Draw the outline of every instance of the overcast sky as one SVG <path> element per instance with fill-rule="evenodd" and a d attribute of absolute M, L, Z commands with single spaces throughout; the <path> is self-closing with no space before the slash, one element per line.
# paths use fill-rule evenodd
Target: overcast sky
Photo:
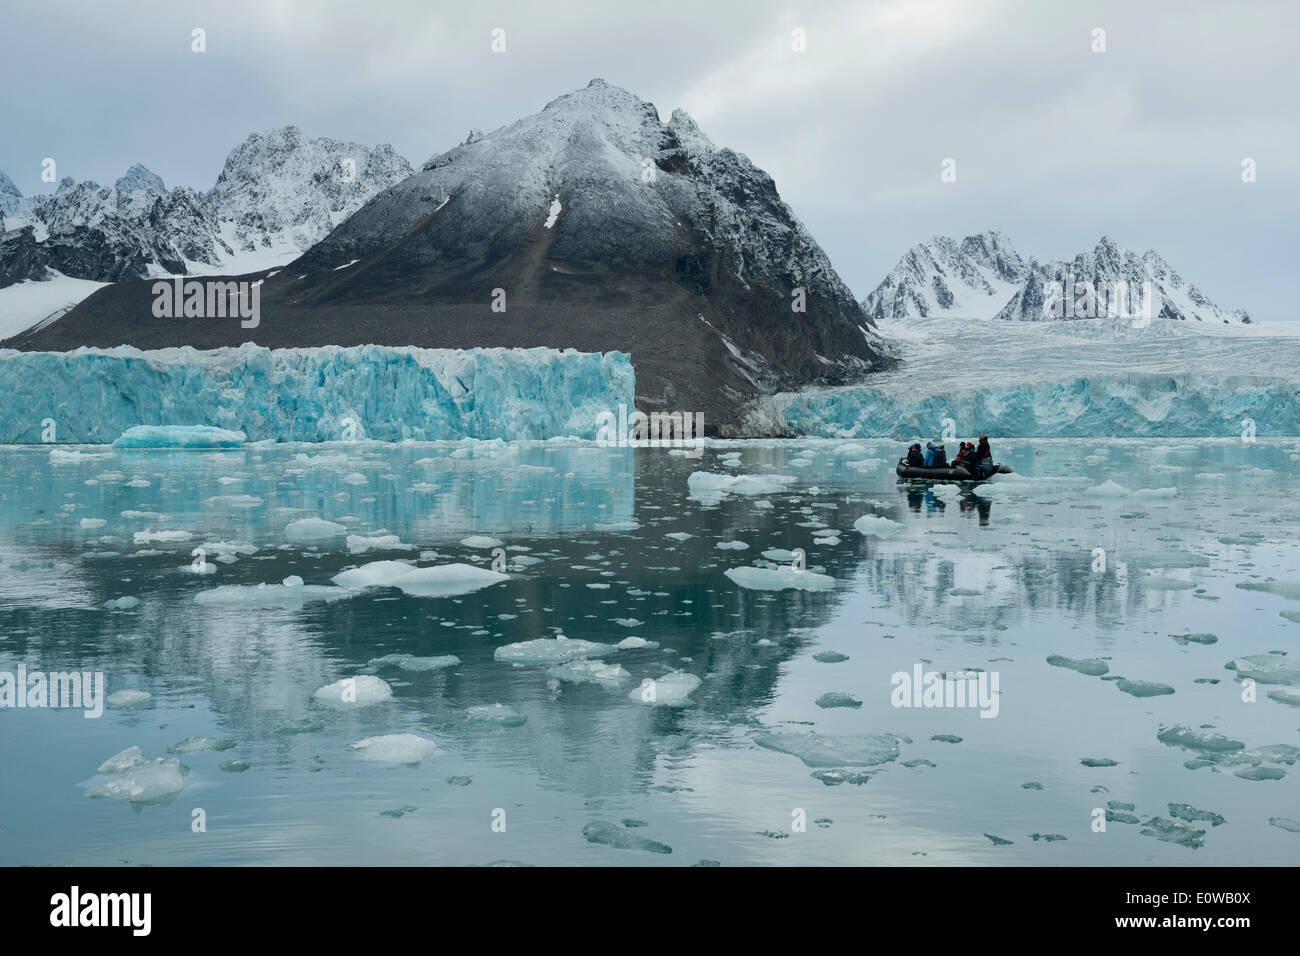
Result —
<path fill-rule="evenodd" d="M 0 47 L 0 166 L 25 193 L 41 192 L 41 159 L 55 157 L 59 175 L 111 184 L 132 162 L 143 162 L 172 185 L 211 189 L 227 152 L 250 132 L 293 123 L 311 134 L 393 146 L 415 164 L 462 141 L 470 127 L 494 130 L 599 76 L 656 104 L 665 120 L 675 106 L 687 110 L 715 142 L 744 153 L 766 171 L 857 295 L 869 293 L 909 246 L 928 237 L 1000 229 L 1024 255 L 1067 259 L 1107 235 L 1137 252 L 1153 247 L 1222 307 L 1246 309 L 1259 320 L 1293 319 L 1300 215 L 1300 1 L 1070 2 L 1066 0 L 806 0 L 595 0 L 450 3 L 425 0 L 259 0 L 5 3 Z M 207 53 L 190 52 L 193 28 L 206 30 Z M 506 53 L 491 52 L 491 30 L 506 30 Z M 941 163 L 955 159 L 957 182 L 941 182 Z M 1257 182 L 1241 182 L 1245 158 L 1256 160 Z M 794 29 L 806 30 L 806 53 L 791 49 Z M 1092 52 L 1097 28 L 1105 30 L 1105 52 Z"/>

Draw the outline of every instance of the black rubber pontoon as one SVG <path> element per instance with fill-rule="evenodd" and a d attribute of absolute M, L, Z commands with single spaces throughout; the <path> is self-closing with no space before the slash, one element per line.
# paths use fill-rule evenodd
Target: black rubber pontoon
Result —
<path fill-rule="evenodd" d="M 900 459 L 895 471 L 900 478 L 946 482 L 974 482 L 986 480 L 994 474 L 1010 474 L 1014 470 L 1008 465 L 993 465 L 993 470 L 977 475 L 962 465 L 951 465 L 927 468 L 909 465 L 905 459 Z"/>

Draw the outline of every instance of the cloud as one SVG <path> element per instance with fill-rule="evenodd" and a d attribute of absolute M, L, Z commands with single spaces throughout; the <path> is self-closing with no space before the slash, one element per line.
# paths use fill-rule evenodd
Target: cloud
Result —
<path fill-rule="evenodd" d="M 251 131 L 295 122 L 310 134 L 389 143 L 416 163 L 461 141 L 472 126 L 491 131 L 600 76 L 658 105 L 661 115 L 683 106 L 715 142 L 745 153 L 768 172 L 856 293 L 865 295 L 910 245 L 929 236 L 999 228 L 1029 255 L 1067 258 L 1105 234 L 1139 250 L 1154 246 L 1214 299 L 1265 318 L 1290 318 L 1288 285 L 1298 236 L 1292 213 L 1300 201 L 1300 137 L 1292 47 L 1300 16 L 1291 0 L 1260 0 L 1246 9 L 1205 0 L 1053 4 L 1024 0 L 897 0 L 785 3 L 774 0 L 488 3 L 458 9 L 415 0 L 385 2 L 253 0 L 183 4 L 149 0 L 126 7 L 85 0 L 54 5 L 20 5 L 7 12 L 0 59 L 0 100 L 6 132 L 0 143 L 0 166 L 26 192 L 40 191 L 40 161 L 54 156 L 61 174 L 111 183 L 131 162 L 143 162 L 171 183 L 210 188 L 227 152 Z M 1240 182 L 1240 161 L 1249 155 L 1259 163 L 1256 184 Z M 208 53 L 190 53 L 190 30 L 207 30 Z M 506 29 L 507 53 L 490 52 L 491 29 Z M 957 183 L 940 182 L 940 162 L 956 159 Z M 794 29 L 806 30 L 806 53 L 791 49 Z M 1096 28 L 1106 30 L 1106 53 L 1091 51 Z"/>

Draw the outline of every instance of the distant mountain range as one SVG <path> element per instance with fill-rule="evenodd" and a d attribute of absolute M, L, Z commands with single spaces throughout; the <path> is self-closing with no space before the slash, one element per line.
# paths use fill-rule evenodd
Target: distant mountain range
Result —
<path fill-rule="evenodd" d="M 380 190 L 412 174 L 411 165 L 386 145 L 371 148 L 340 140 L 308 137 L 294 126 L 253 134 L 229 154 L 213 189 L 203 195 L 186 186 L 168 190 L 161 178 L 142 165 L 134 165 L 110 187 L 64 177 L 53 194 L 24 197 L 8 176 L 0 172 L 0 288 L 28 279 L 44 280 L 50 271 L 71 278 L 104 282 L 221 270 L 242 272 L 287 262 L 315 244 Z"/>
<path fill-rule="evenodd" d="M 105 287 L 73 310 L 5 343 L 11 348 L 63 350 L 88 345 L 217 347 L 251 340 L 274 347 L 369 343 L 439 347 L 528 346 L 629 351 L 636 369 L 638 401 L 647 410 L 703 412 L 710 432 L 726 431 L 747 401 L 779 389 L 854 381 L 892 361 L 868 316 L 763 171 L 743 155 L 715 146 L 683 111 L 662 122 L 654 105 L 600 79 L 552 101 L 540 112 L 433 157 L 415 174 L 389 150 L 307 139 L 292 129 L 252 138 L 233 152 L 214 190 L 202 197 L 184 189 L 161 195 L 158 179 L 142 169 L 126 177 L 128 188 L 75 187 L 105 211 L 101 219 L 84 212 L 68 220 L 82 250 L 57 261 L 100 263 L 99 276 L 120 278 L 234 260 L 235 252 L 271 248 L 287 239 L 311 249 L 283 270 L 261 271 L 261 325 L 250 331 L 231 321 L 158 319 L 151 314 L 151 283 L 128 281 Z M 29 268 L 66 244 L 68 232 L 33 233 L 11 253 L 9 270 Z M 356 157 L 359 182 L 345 190 L 334 183 L 341 152 Z M 97 225 L 108 219 L 137 226 L 145 206 L 150 229 L 130 233 Z M 92 228 L 116 239 L 107 255 Z M 73 186 L 46 202 L 57 208 Z"/>
<path fill-rule="evenodd" d="M 1041 261 L 1023 257 L 1002 233 L 987 230 L 959 241 L 941 235 L 912 247 L 863 303 L 864 309 L 875 318 L 901 319 L 930 316 L 1033 321 L 1106 315 L 1104 309 L 1088 300 L 1091 290 L 1114 290 L 1122 283 L 1129 298 L 1123 305 L 1136 304 L 1147 291 L 1150 318 L 1248 325 L 1251 320 L 1246 312 L 1223 310 L 1180 276 L 1154 249 L 1139 256 L 1104 236 L 1091 252 L 1081 253 L 1069 261 Z"/>

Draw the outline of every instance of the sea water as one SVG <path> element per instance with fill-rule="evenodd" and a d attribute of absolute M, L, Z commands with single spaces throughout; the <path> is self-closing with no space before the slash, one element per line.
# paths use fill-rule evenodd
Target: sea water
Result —
<path fill-rule="evenodd" d="M 908 864 L 1292 864 L 1300 847 L 1300 583 L 1298 441 L 1001 440 L 993 452 L 1017 472 L 974 490 L 900 483 L 893 470 L 902 446 L 878 441 L 710 442 L 698 460 L 664 449 L 607 448 L 584 442 L 272 445 L 218 452 L 4 447 L 0 485 L 0 673 L 101 672 L 108 704 L 97 718 L 75 707 L 0 708 L 0 864 L 26 864 Z"/>

